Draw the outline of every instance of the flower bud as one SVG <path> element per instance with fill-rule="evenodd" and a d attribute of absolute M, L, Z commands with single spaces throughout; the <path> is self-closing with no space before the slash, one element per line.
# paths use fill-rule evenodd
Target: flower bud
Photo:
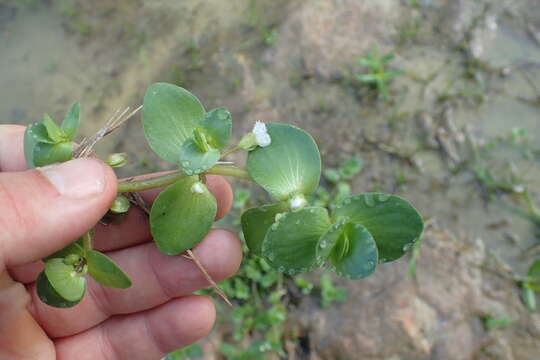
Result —
<path fill-rule="evenodd" d="M 130 207 L 130 203 L 129 201 L 125 196 L 119 195 L 114 200 L 110 208 L 110 211 L 115 214 L 122 214 L 128 212 L 128 211 Z"/>
<path fill-rule="evenodd" d="M 121 167 L 127 164 L 128 157 L 126 153 L 115 153 L 110 155 L 109 155 L 106 161 L 107 164 L 112 167 Z"/>
<path fill-rule="evenodd" d="M 77 264 L 80 260 L 81 259 L 79 255 L 75 254 L 70 254 L 66 256 L 63 261 L 66 265 L 73 265 Z"/>

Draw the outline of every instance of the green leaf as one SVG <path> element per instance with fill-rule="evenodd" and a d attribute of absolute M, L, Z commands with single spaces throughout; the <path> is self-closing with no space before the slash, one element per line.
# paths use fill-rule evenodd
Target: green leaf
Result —
<path fill-rule="evenodd" d="M 363 159 L 357 156 L 353 156 L 348 160 L 345 163 L 340 169 L 339 172 L 341 176 L 345 179 L 351 179 L 361 171 L 363 167 Z"/>
<path fill-rule="evenodd" d="M 82 298 L 76 301 L 69 301 L 61 297 L 54 289 L 47 278 L 44 272 L 41 272 L 38 276 L 36 282 L 36 287 L 38 296 L 42 302 L 50 306 L 58 308 L 69 308 L 74 306 L 79 303 Z"/>
<path fill-rule="evenodd" d="M 277 203 L 275 204 L 265 205 L 260 207 L 252 208 L 244 212 L 241 217 L 242 230 L 248 247 L 252 253 L 261 256 L 262 245 L 269 228 L 275 221 L 276 215 L 287 211 L 288 207 L 286 203 Z"/>
<path fill-rule="evenodd" d="M 358 80 L 362 82 L 369 83 L 374 83 L 378 81 L 378 77 L 376 75 L 372 74 L 359 74 L 361 75 L 357 75 Z"/>
<path fill-rule="evenodd" d="M 61 125 L 61 128 L 69 140 L 74 140 L 78 132 L 80 124 L 80 104 L 76 102 L 67 113 Z"/>
<path fill-rule="evenodd" d="M 216 216 L 217 206 L 215 198 L 208 190 L 205 185 L 198 181 L 198 177 L 194 176 L 181 179 L 159 194 L 152 207 L 150 215 L 151 233 L 160 251 L 166 254 L 175 255 L 191 248 L 203 240 L 209 231 Z"/>
<path fill-rule="evenodd" d="M 221 149 L 228 145 L 232 134 L 232 121 L 230 112 L 224 108 L 216 108 L 206 113 L 200 125 L 204 128 L 205 132 L 209 135 L 210 143 L 214 148 Z"/>
<path fill-rule="evenodd" d="M 389 54 L 384 55 L 380 58 L 380 62 L 384 64 L 388 63 L 394 59 L 395 57 L 395 55 L 391 53 Z"/>
<path fill-rule="evenodd" d="M 178 155 L 180 148 L 187 139 L 192 137 L 194 130 L 203 119 L 205 111 L 203 106 L 195 96 L 183 88 L 171 84 L 163 83 L 155 83 L 150 86 L 145 95 L 143 104 L 142 117 L 143 127 L 145 136 L 150 146 L 158 155 L 164 159 L 174 163 L 179 163 L 180 159 Z"/>
<path fill-rule="evenodd" d="M 179 150 L 179 154 L 180 161 L 178 161 L 181 165 L 183 171 L 188 175 L 193 175 L 201 173 L 215 165 L 220 158 L 220 151 L 216 149 L 212 148 L 205 152 L 196 143 L 194 139 L 188 139 L 181 147 Z"/>
<path fill-rule="evenodd" d="M 528 272 L 528 276 L 534 279 L 536 279 L 540 280 L 540 258 L 537 258 L 529 267 Z"/>
<path fill-rule="evenodd" d="M 358 223 L 366 227 L 373 237 L 377 245 L 379 256 L 379 263 L 388 262 L 398 259 L 406 252 L 411 249 L 413 245 L 419 238 L 423 230 L 423 221 L 416 209 L 405 200 L 399 197 L 382 193 L 365 193 L 347 198 L 342 203 L 337 206 L 333 215 L 336 221 L 344 219 L 348 221 Z"/>
<path fill-rule="evenodd" d="M 62 259 L 71 254 L 75 254 L 84 257 L 84 249 L 80 245 L 75 242 L 56 252 L 45 258 L 44 261 L 55 258 L 59 258 Z"/>
<path fill-rule="evenodd" d="M 73 147 L 72 142 L 62 142 L 64 143 L 53 144 L 43 143 L 39 143 L 35 144 L 33 154 L 33 166 L 38 167 L 48 165 L 50 164 L 64 162 L 72 159 Z"/>
<path fill-rule="evenodd" d="M 317 249 L 317 257 L 323 259 L 328 258 L 334 267 L 338 275 L 352 279 L 357 279 L 366 277 L 370 275 L 374 272 L 378 262 L 378 256 L 376 243 L 372 236 L 365 227 L 359 224 L 341 221 L 335 224 L 320 238 Z"/>
<path fill-rule="evenodd" d="M 67 139 L 64 133 L 60 128 L 49 115 L 45 114 L 44 115 L 42 122 L 46 128 L 49 139 L 51 139 L 54 143 L 58 143 L 63 142 Z"/>
<path fill-rule="evenodd" d="M 318 148 L 312 137 L 304 131 L 291 125 L 278 123 L 270 123 L 265 125 L 271 138 L 271 145 L 264 147 L 257 147 L 249 152 L 247 164 L 248 171 L 253 179 L 274 197 L 280 200 L 286 200 L 298 193 L 308 195 L 314 192 L 318 186 L 321 173 L 321 161 Z"/>
<path fill-rule="evenodd" d="M 327 168 L 323 170 L 323 172 L 324 178 L 328 181 L 332 183 L 336 183 L 340 181 L 341 176 L 339 171 L 333 168 Z"/>
<path fill-rule="evenodd" d="M 526 305 L 528 310 L 531 312 L 535 312 L 537 307 L 536 302 L 536 297 L 534 292 L 526 283 L 522 288 L 522 296 L 523 300 Z"/>
<path fill-rule="evenodd" d="M 25 156 L 26 164 L 28 168 L 33 168 L 37 166 L 34 163 L 34 147 L 39 143 L 53 143 L 53 141 L 49 139 L 45 126 L 41 123 L 35 123 L 28 126 L 25 131 L 24 138 L 24 152 Z"/>
<path fill-rule="evenodd" d="M 65 264 L 62 259 L 55 258 L 46 261 L 45 266 L 45 275 L 56 292 L 63 298 L 69 301 L 79 301 L 84 295 L 86 288 L 86 279 L 78 273 L 75 270 L 74 266 Z"/>
<path fill-rule="evenodd" d="M 316 250 L 319 239 L 328 229 L 330 225 L 330 220 L 326 209 L 321 207 L 307 207 L 298 211 L 285 213 L 277 217 L 276 222 L 272 225 L 267 233 L 262 246 L 262 253 L 269 263 L 271 265 L 280 272 L 286 272 L 293 274 L 307 271 L 318 265 L 316 258 Z"/>
<path fill-rule="evenodd" d="M 130 287 L 132 283 L 130 279 L 118 265 L 111 259 L 102 253 L 92 250 L 87 252 L 85 257 L 88 265 L 88 273 L 94 280 L 106 286 L 125 289 Z"/>
<path fill-rule="evenodd" d="M 385 73 L 385 79 L 391 79 L 399 77 L 405 75 L 405 72 L 402 70 L 397 69 L 395 70 L 391 70 Z"/>

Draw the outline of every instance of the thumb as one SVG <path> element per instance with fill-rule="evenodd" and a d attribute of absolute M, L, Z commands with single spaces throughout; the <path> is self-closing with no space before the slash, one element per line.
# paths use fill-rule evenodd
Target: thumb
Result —
<path fill-rule="evenodd" d="M 29 171 L 0 173 L 0 261 L 9 266 L 20 265 L 43 258 L 71 243 L 93 227 L 107 211 L 116 194 L 116 178 L 113 170 L 99 160 L 86 158 L 74 160 Z"/>

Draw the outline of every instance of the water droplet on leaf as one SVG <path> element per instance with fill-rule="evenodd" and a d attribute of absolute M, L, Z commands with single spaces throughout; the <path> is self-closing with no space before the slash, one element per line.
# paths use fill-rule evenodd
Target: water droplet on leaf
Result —
<path fill-rule="evenodd" d="M 367 193 L 364 197 L 364 201 L 366 205 L 366 206 L 371 207 L 375 206 L 375 202 L 372 195 L 368 194 Z"/>

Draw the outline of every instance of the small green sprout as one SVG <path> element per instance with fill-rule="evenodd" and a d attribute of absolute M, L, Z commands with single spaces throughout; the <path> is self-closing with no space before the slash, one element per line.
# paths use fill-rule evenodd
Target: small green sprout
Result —
<path fill-rule="evenodd" d="M 357 79 L 363 84 L 367 84 L 374 87 L 378 95 L 383 97 L 382 98 L 386 101 L 390 100 L 389 84 L 392 80 L 405 74 L 405 72 L 399 69 L 389 69 L 389 63 L 396 57 L 392 54 L 380 55 L 378 47 L 375 47 L 363 57 L 357 59 L 357 62 L 361 65 L 367 68 L 369 72 L 357 75 Z"/>
<path fill-rule="evenodd" d="M 483 323 L 486 330 L 488 331 L 492 331 L 497 329 L 504 328 L 511 326 L 513 324 L 513 320 L 509 318 L 505 317 L 494 317 L 490 315 L 486 316 L 481 318 L 481 319 Z"/>
<path fill-rule="evenodd" d="M 534 261 L 530 266 L 528 270 L 527 275 L 520 283 L 521 288 L 522 292 L 522 298 L 529 311 L 533 312 L 537 310 L 536 295 L 535 293 L 540 293 L 540 258 Z"/>
<path fill-rule="evenodd" d="M 350 186 L 344 180 L 350 180 L 361 170 L 363 163 L 359 157 L 353 157 L 332 175 L 330 171 L 325 172 L 326 177 L 337 181 L 338 195 L 333 206 L 313 201 L 313 194 L 317 194 L 322 170 L 320 153 L 314 139 L 302 129 L 283 123 L 256 123 L 252 132 L 244 136 L 239 143 L 231 145 L 232 121 L 230 112 L 223 107 L 207 111 L 195 95 L 179 86 L 158 82 L 149 87 L 144 97 L 142 121 L 145 138 L 156 154 L 176 167 L 176 171 L 146 179 L 133 179 L 120 182 L 117 187 L 120 194 L 167 186 L 157 197 L 149 210 L 150 231 L 158 249 L 166 255 L 178 255 L 190 250 L 204 239 L 213 225 L 217 210 L 217 201 L 205 184 L 207 173 L 231 176 L 255 182 L 273 198 L 272 203 L 245 210 L 240 218 L 246 244 L 252 254 L 261 257 L 267 272 L 271 268 L 290 275 L 302 273 L 324 265 L 345 278 L 358 279 L 371 275 L 379 264 L 394 261 L 410 251 L 423 232 L 423 221 L 416 209 L 405 200 L 394 195 L 376 192 L 351 195 Z M 38 294 L 43 301 L 51 306 L 64 307 L 75 306 L 82 298 L 86 290 L 86 274 L 107 287 L 125 288 L 131 286 L 131 280 L 112 260 L 92 248 L 92 233 L 87 233 L 82 239 L 45 259 L 45 270 L 38 278 Z M 75 104 L 59 128 L 47 115 L 43 121 L 28 127 L 25 136 L 25 154 L 30 168 L 68 160 L 73 157 L 73 142 L 79 126 L 79 105 Z M 248 299 L 251 290 L 243 280 L 237 278 L 229 286 L 237 300 Z M 247 163 L 245 168 L 228 165 L 224 157 L 235 151 L 247 151 Z M 110 213 L 123 215 L 128 210 L 130 201 L 121 194 L 112 204 Z M 256 266 L 246 270 L 247 279 L 273 283 L 277 278 L 265 276 Z M 273 303 L 274 311 L 267 315 L 270 322 L 282 322 L 283 306 L 279 295 Z M 121 165 L 125 158 L 117 154 L 108 158 L 110 166 Z M 240 199 L 236 206 L 243 208 L 248 199 Z M 387 56 L 380 61 L 385 64 L 392 59 Z M 272 348 L 275 342 L 270 341 L 263 346 Z"/>
<path fill-rule="evenodd" d="M 332 278 L 329 274 L 323 274 L 320 281 L 321 299 L 321 307 L 326 308 L 337 302 L 342 302 L 346 300 L 348 295 L 347 291 L 344 289 L 335 285 Z"/>

